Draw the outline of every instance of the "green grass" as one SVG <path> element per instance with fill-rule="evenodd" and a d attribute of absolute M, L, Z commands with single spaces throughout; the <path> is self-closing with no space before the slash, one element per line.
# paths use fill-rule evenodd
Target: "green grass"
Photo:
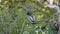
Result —
<path fill-rule="evenodd" d="M 25 4 L 20 4 L 20 6 L 24 7 L 26 5 L 30 5 L 36 8 L 37 9 L 34 13 L 33 11 L 33 15 L 37 16 L 36 17 L 36 21 L 37 20 L 36 24 L 32 24 L 28 21 L 27 17 L 28 17 L 26 14 L 27 11 L 23 8 L 19 9 L 18 9 L 15 7 L 10 10 L 11 12 L 11 14 L 10 15 L 5 12 L 2 10 L 0 10 L 0 20 L 1 18 L 0 27 L 0 34 L 4 34 L 2 33 L 6 34 L 10 33 L 8 34 L 55 34 L 53 30 L 52 31 L 50 27 L 50 23 L 54 23 L 53 22 L 49 22 L 48 20 L 53 19 L 55 19 L 56 15 L 55 17 L 56 13 L 55 15 L 56 11 L 51 10 L 53 9 L 46 8 L 42 5 L 41 7 L 41 5 L 37 5 L 36 3 L 29 1 L 30 2 L 26 1 Z M 17 17 L 16 21 L 13 21 L 14 14 L 15 15 L 17 15 Z M 6 18 L 5 21 L 2 17 L 4 16 Z M 45 29 L 40 29 L 43 27 L 45 27 Z M 16 31 L 19 30 L 19 32 Z M 44 11 L 44 9 L 45 9 L 45 10 Z M 50 17 L 49 18 L 49 16 L 50 16 Z"/>

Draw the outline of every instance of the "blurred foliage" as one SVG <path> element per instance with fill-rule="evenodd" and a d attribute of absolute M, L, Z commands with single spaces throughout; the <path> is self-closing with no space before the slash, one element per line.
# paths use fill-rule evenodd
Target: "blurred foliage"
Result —
<path fill-rule="evenodd" d="M 57 13 L 56 15 L 56 11 L 57 10 L 48 8 L 45 6 L 49 3 L 45 2 L 42 4 L 38 1 L 36 0 L 0 0 L 0 34 L 55 34 L 57 32 L 54 30 L 52 30 L 50 26 L 51 26 L 51 22 L 53 24 L 55 22 L 53 22 L 56 17 Z M 23 8 L 27 5 L 28 7 L 28 5 L 33 7 L 37 9 L 35 10 L 37 11 L 33 12 L 33 16 L 34 14 L 36 16 L 36 20 L 37 20 L 36 24 L 33 24 L 29 23 L 28 19 L 27 18 L 28 16 L 26 14 L 27 11 Z"/>

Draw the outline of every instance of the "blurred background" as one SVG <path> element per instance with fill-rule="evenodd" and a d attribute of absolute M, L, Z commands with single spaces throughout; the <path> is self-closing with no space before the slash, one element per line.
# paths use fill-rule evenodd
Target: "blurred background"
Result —
<path fill-rule="evenodd" d="M 57 16 L 57 10 L 56 9 L 50 9 L 50 8 L 47 8 L 47 4 L 49 3 L 47 1 L 44 1 L 43 3 L 41 3 L 42 1 L 39 0 L 0 0 L 0 34 L 56 34 L 58 30 L 57 29 L 52 29 L 52 26 L 54 24 L 55 21 Z M 28 15 L 27 15 L 27 11 L 28 9 L 26 10 L 26 8 L 23 8 L 27 6 L 31 6 L 32 7 L 32 9 L 31 9 L 32 11 L 29 10 L 29 12 L 31 12 L 33 16 L 34 14 L 35 18 L 36 18 L 36 23 L 34 24 L 31 23 L 28 21 Z M 35 11 L 33 11 L 35 9 Z M 35 8 L 33 9 L 33 8 Z M 29 7 L 28 7 L 29 8 Z"/>

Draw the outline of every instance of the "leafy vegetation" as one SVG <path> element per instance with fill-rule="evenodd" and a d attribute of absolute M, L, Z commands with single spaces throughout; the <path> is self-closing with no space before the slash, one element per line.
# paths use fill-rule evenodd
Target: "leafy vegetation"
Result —
<path fill-rule="evenodd" d="M 46 7 L 47 3 L 47 2 L 42 3 L 44 4 L 39 4 L 41 3 L 36 0 L 0 0 L 0 34 L 56 34 L 57 31 L 51 29 L 51 25 L 53 24 L 57 14 L 56 15 L 56 10 L 55 9 L 51 9 Z M 26 13 L 28 12 L 23 8 L 26 6 L 31 6 L 35 8 L 37 10 L 33 12 L 32 11 L 32 16 L 33 14 L 36 18 L 36 24 L 32 24 L 28 21 L 27 17 L 28 17 Z"/>

